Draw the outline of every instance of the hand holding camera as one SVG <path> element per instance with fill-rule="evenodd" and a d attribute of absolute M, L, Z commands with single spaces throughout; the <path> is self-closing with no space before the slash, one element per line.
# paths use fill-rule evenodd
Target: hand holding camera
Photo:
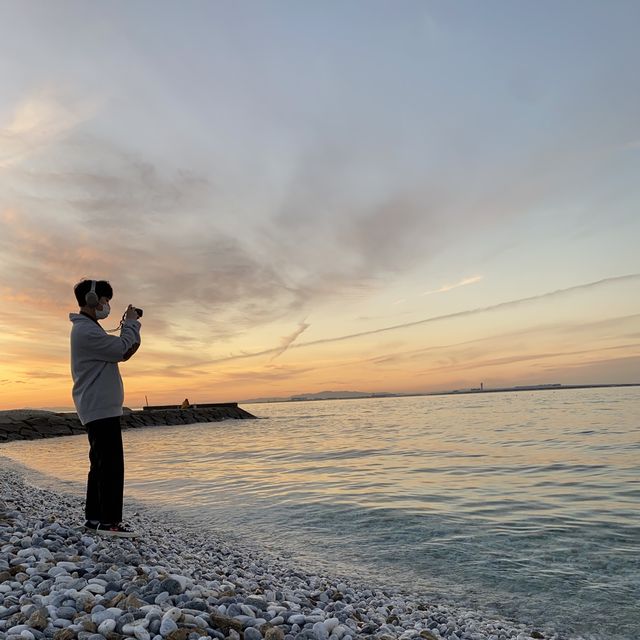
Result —
<path fill-rule="evenodd" d="M 129 304 L 125 313 L 125 320 L 136 320 L 140 318 L 143 314 L 143 310 L 138 308 L 133 307 L 133 305 Z"/>

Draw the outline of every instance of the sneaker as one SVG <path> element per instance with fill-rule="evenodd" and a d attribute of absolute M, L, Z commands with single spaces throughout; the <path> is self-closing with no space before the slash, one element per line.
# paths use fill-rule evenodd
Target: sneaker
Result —
<path fill-rule="evenodd" d="M 122 525 L 121 523 L 117 524 L 109 524 L 99 523 L 96 528 L 95 531 L 98 535 L 125 538 L 135 538 L 138 534 Z"/>
<path fill-rule="evenodd" d="M 88 531 L 94 532 L 96 531 L 98 526 L 99 526 L 99 521 L 95 521 L 87 520 L 84 524 L 84 529 Z"/>

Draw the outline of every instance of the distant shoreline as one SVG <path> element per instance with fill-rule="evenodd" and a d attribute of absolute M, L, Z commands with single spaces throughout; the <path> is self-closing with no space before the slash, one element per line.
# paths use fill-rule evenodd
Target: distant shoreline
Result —
<path fill-rule="evenodd" d="M 566 385 L 562 384 L 520 385 L 509 387 L 483 388 L 458 389 L 454 390 L 412 393 L 391 393 L 384 392 L 367 394 L 324 397 L 303 396 L 305 395 L 284 398 L 242 400 L 241 404 L 258 404 L 339 400 L 351 400 L 435 396 L 517 392 L 518 391 L 550 391 L 584 389 L 640 387 L 640 382 L 636 383 L 611 383 Z"/>
<path fill-rule="evenodd" d="M 375 393 L 362 393 L 352 392 L 352 395 L 319 397 L 314 397 L 313 394 L 287 397 L 260 398 L 241 400 L 233 404 L 262 404 L 300 402 L 335 400 L 352 400 L 413 397 L 498 393 L 504 393 L 522 391 L 548 391 L 582 389 L 615 388 L 640 387 L 640 382 L 635 383 L 610 383 L 566 385 L 562 384 L 520 385 L 509 387 L 459 389 L 441 391 L 406 393 L 379 392 Z M 21 412 L 35 414 L 47 414 L 54 413 L 60 415 L 75 414 L 73 408 L 56 407 L 52 408 L 28 408 L 0 410 L 0 419 L 2 413 Z M 145 407 L 134 407 L 133 412 L 139 414 Z"/>

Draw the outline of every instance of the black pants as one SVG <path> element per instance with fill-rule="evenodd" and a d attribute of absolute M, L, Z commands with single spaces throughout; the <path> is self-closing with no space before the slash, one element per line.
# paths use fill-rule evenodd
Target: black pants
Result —
<path fill-rule="evenodd" d="M 124 478 L 124 457 L 120 421 L 120 417 L 116 416 L 87 423 L 86 427 L 90 446 L 90 470 L 88 476 L 85 510 L 86 519 L 97 521 L 106 524 L 116 524 L 122 521 Z"/>

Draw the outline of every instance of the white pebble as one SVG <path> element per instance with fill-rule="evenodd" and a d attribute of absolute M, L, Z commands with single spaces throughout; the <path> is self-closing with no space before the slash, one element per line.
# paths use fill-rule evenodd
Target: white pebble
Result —
<path fill-rule="evenodd" d="M 139 640 L 151 640 L 151 636 L 147 629 L 142 626 L 136 626 L 133 631 L 135 637 Z"/>
<path fill-rule="evenodd" d="M 105 619 L 98 627 L 98 631 L 101 635 L 105 636 L 109 633 L 115 630 L 117 624 L 115 619 Z"/>
<path fill-rule="evenodd" d="M 176 607 L 172 607 L 171 609 L 167 610 L 163 616 L 163 620 L 167 619 L 171 619 L 175 622 L 179 621 L 183 614 L 180 609 Z"/>
<path fill-rule="evenodd" d="M 313 626 L 313 632 L 317 640 L 328 640 L 329 634 L 323 622 L 317 621 Z"/>
<path fill-rule="evenodd" d="M 178 629 L 176 622 L 170 617 L 163 617 L 160 628 L 160 635 L 164 637 Z"/>
<path fill-rule="evenodd" d="M 328 633 L 331 634 L 335 628 L 339 625 L 339 620 L 336 618 L 329 618 L 324 621 L 324 625 L 327 630 Z"/>

